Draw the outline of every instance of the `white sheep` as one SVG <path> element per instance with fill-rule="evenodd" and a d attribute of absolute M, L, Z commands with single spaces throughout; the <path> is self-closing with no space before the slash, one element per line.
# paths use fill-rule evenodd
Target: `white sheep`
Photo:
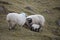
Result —
<path fill-rule="evenodd" d="M 36 24 L 40 25 L 40 27 L 44 26 L 45 22 L 45 20 L 44 16 L 40 15 L 32 15 L 28 16 L 26 20 L 26 23 L 30 28 L 32 24 Z"/>
<path fill-rule="evenodd" d="M 40 26 L 41 25 L 36 24 L 32 24 L 31 26 L 31 30 L 34 31 L 39 32 Z"/>
<path fill-rule="evenodd" d="M 6 18 L 7 22 L 8 20 L 9 25 L 9 29 L 11 29 L 15 28 L 15 25 L 18 24 L 21 26 L 23 26 L 24 25 L 26 21 L 26 16 L 28 16 L 24 13 L 19 14 L 17 13 L 9 13 Z"/>

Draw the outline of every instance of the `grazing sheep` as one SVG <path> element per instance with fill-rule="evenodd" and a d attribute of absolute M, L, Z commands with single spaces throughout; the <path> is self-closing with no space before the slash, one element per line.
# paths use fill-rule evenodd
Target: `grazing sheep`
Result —
<path fill-rule="evenodd" d="M 26 16 L 28 16 L 24 13 L 19 14 L 17 13 L 9 13 L 6 18 L 7 22 L 8 20 L 9 26 L 10 28 L 8 29 L 14 29 L 16 24 L 20 24 L 18 25 L 23 26 L 24 25 L 26 21 Z"/>
<path fill-rule="evenodd" d="M 44 26 L 45 22 L 45 20 L 44 16 L 40 15 L 32 15 L 28 16 L 26 20 L 26 23 L 30 28 L 32 24 L 36 24 L 40 25 L 40 27 Z"/>
<path fill-rule="evenodd" d="M 31 30 L 34 31 L 39 32 L 40 26 L 41 25 L 36 24 L 32 24 L 31 26 Z"/>

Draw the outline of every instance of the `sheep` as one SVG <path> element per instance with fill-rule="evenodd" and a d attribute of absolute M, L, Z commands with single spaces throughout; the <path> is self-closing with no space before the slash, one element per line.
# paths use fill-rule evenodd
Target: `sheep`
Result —
<path fill-rule="evenodd" d="M 6 19 L 7 21 L 9 26 L 9 30 L 14 29 L 16 24 L 20 25 L 21 27 L 25 24 L 26 20 L 26 16 L 28 16 L 24 13 L 19 14 L 17 13 L 10 13 L 8 14 L 7 15 Z"/>
<path fill-rule="evenodd" d="M 36 24 L 32 24 L 31 26 L 31 30 L 34 31 L 39 32 L 40 26 L 41 25 Z"/>
<path fill-rule="evenodd" d="M 40 29 L 42 29 L 42 27 L 43 27 L 45 23 L 45 19 L 43 15 L 40 15 L 37 14 L 33 15 L 27 16 L 26 20 L 26 24 L 31 28 L 32 23 L 33 24 L 37 24 L 40 25 Z"/>

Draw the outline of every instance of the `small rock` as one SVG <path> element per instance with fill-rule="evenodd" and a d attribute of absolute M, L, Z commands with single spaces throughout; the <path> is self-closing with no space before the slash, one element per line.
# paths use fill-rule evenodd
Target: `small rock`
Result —
<path fill-rule="evenodd" d="M 0 14 L 7 14 L 8 12 L 8 11 L 4 6 L 0 5 Z"/>
<path fill-rule="evenodd" d="M 60 20 L 58 20 L 57 23 L 60 27 Z"/>
<path fill-rule="evenodd" d="M 32 11 L 34 10 L 30 7 L 28 6 L 24 8 Z"/>
<path fill-rule="evenodd" d="M 44 9 L 44 12 L 47 12 L 49 15 L 51 12 L 51 11 L 47 9 Z"/>
<path fill-rule="evenodd" d="M 59 35 L 58 37 L 53 38 L 56 40 L 60 40 L 60 39 Z"/>
<path fill-rule="evenodd" d="M 1 1 L 0 0 L 0 4 L 4 4 L 11 5 L 9 2 Z"/>
<path fill-rule="evenodd" d="M 59 10 L 60 10 L 60 7 L 56 7 L 52 9 Z"/>
<path fill-rule="evenodd" d="M 52 33 L 55 35 L 60 36 L 60 31 L 59 27 L 54 28 L 52 29 Z"/>

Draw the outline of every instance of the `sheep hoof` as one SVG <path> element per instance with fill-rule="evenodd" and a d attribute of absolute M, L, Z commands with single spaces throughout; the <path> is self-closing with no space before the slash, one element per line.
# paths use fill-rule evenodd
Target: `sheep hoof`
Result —
<path fill-rule="evenodd" d="M 15 29 L 15 27 L 14 27 L 10 28 L 8 29 L 11 30 Z"/>
<path fill-rule="evenodd" d="M 11 30 L 10 27 L 9 30 Z"/>
<path fill-rule="evenodd" d="M 39 32 L 39 29 L 35 29 L 35 32 Z"/>

